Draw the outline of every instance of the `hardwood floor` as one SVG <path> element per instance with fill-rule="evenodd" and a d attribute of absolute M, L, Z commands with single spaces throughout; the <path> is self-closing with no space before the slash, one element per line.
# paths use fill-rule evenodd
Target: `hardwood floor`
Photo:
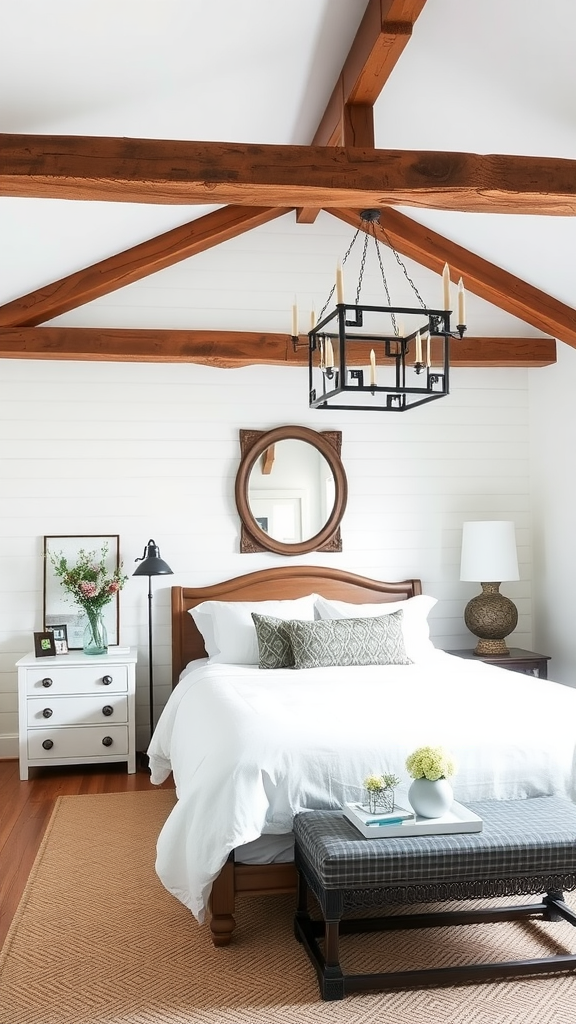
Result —
<path fill-rule="evenodd" d="M 126 764 L 71 766 L 31 769 L 29 781 L 20 781 L 18 761 L 0 761 L 0 947 L 4 940 L 20 899 L 57 797 L 63 795 L 133 791 L 151 788 L 148 770 L 142 768 L 132 775 L 127 775 Z M 173 788 L 172 776 L 160 788 Z"/>

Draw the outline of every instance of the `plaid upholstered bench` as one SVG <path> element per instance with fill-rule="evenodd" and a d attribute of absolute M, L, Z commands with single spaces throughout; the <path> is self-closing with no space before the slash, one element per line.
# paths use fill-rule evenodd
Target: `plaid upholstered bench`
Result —
<path fill-rule="evenodd" d="M 340 966 L 339 937 L 343 933 L 453 925 L 537 917 L 549 921 L 563 919 L 576 926 L 576 914 L 564 903 L 563 891 L 576 889 L 576 806 L 566 799 L 546 797 L 511 801 L 470 802 L 466 805 L 483 819 L 483 831 L 474 833 L 413 837 L 364 839 L 340 811 L 309 811 L 298 814 L 294 821 L 295 859 L 299 880 L 298 906 L 295 918 L 295 936 L 301 940 L 318 974 L 323 999 L 339 999 L 349 992 L 372 989 L 411 988 L 540 973 L 576 970 L 576 954 L 495 963 L 366 974 L 345 974 Z M 472 900 L 544 893 L 541 902 L 422 913 L 389 914 L 390 905 Z M 384 907 L 389 911 L 386 917 L 341 918 L 349 912 Z M 316 895 L 324 920 L 313 920 L 308 908 L 309 889 Z"/>

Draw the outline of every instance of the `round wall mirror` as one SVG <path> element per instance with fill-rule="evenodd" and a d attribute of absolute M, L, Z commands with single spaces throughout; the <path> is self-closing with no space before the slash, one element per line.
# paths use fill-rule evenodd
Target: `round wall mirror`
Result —
<path fill-rule="evenodd" d="M 300 554 L 318 550 L 341 551 L 340 524 L 347 500 L 347 480 L 340 457 L 341 433 L 337 431 L 317 432 L 306 427 L 286 426 L 264 432 L 240 430 L 242 457 L 236 480 L 236 502 L 241 521 L 241 551 L 245 553 L 266 550 L 287 554 Z"/>

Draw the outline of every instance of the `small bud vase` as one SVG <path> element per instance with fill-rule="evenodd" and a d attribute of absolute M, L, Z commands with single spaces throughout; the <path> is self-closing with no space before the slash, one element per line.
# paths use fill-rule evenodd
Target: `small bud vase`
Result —
<path fill-rule="evenodd" d="M 108 643 L 107 632 L 101 609 L 85 609 L 88 619 L 83 636 L 83 652 L 87 655 L 99 655 L 106 654 L 108 650 Z"/>
<path fill-rule="evenodd" d="M 429 818 L 439 817 L 449 810 L 454 800 L 452 787 L 445 777 L 434 781 L 423 778 L 413 780 L 408 792 L 408 799 L 411 806 L 418 816 Z"/>
<path fill-rule="evenodd" d="M 367 790 L 365 804 L 369 812 L 373 814 L 380 813 L 390 813 L 394 808 L 394 789 L 390 787 Z"/>

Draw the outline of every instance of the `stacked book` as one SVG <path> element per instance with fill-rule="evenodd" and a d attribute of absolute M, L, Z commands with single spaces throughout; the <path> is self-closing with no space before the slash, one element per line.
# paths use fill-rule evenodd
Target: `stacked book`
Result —
<path fill-rule="evenodd" d="M 450 810 L 440 817 L 434 818 L 424 818 L 401 806 L 395 805 L 393 811 L 386 813 L 371 813 L 359 803 L 345 803 L 342 809 L 344 815 L 365 838 L 389 838 L 406 836 L 433 835 L 482 831 L 482 819 L 463 805 L 454 801 Z"/>

